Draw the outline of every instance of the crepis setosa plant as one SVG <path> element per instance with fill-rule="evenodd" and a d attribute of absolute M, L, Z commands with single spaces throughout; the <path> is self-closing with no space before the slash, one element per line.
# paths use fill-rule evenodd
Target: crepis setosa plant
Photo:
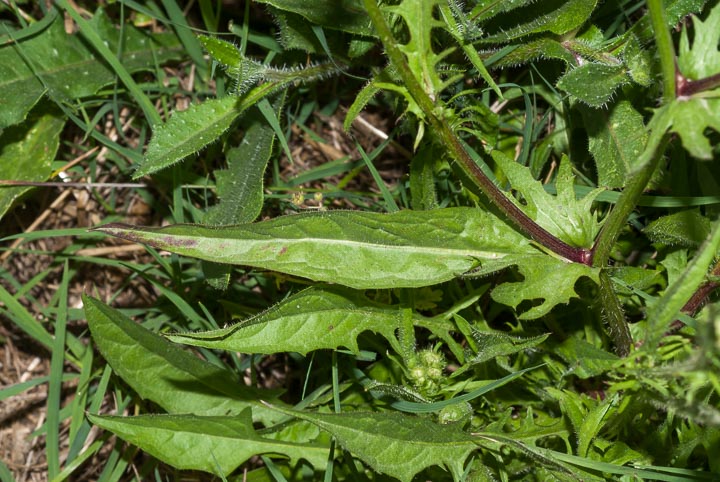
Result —
<path fill-rule="evenodd" d="M 702 57 L 703 69 L 689 69 L 701 54 L 695 44 L 718 43 L 720 7 L 714 8 L 705 23 L 697 21 L 693 48 L 684 33 L 677 64 L 684 78 L 704 87 L 671 94 L 647 122 L 630 97 L 634 90 L 652 88 L 655 62 L 646 45 L 685 15 L 701 10 L 703 2 L 650 3 L 651 14 L 623 30 L 593 22 L 597 1 L 539 2 L 455 2 L 407 0 L 381 6 L 374 2 L 290 2 L 267 0 L 286 48 L 301 48 L 328 58 L 299 68 L 281 68 L 249 59 L 233 44 L 206 36 L 200 41 L 232 80 L 234 92 L 178 113 L 156 128 L 136 177 L 148 175 L 176 163 L 215 141 L 240 119 L 251 114 L 277 124 L 288 89 L 346 73 L 379 46 L 386 55 L 347 111 L 346 126 L 381 92 L 401 99 L 405 117 L 417 127 L 413 142 L 417 154 L 409 169 L 413 209 L 387 213 L 338 211 L 297 214 L 254 223 L 263 205 L 262 179 L 278 129 L 256 122 L 247 129 L 245 143 L 227 151 L 228 169 L 216 173 L 219 204 L 209 212 L 206 225 L 177 225 L 158 228 L 111 224 L 96 229 L 107 234 L 204 261 L 268 270 L 313 281 L 313 286 L 240 323 L 217 330 L 156 336 L 92 297 L 84 301 L 94 340 L 115 371 L 143 397 L 155 402 L 168 414 L 131 417 L 90 416 L 91 421 L 179 468 L 198 469 L 226 476 L 255 454 L 275 454 L 323 471 L 335 450 L 327 435 L 374 471 L 408 481 L 420 472 L 442 466 L 454 480 L 514 470 L 521 456 L 505 467 L 502 445 L 515 449 L 560 478 L 598 479 L 598 472 L 625 474 L 628 463 L 648 465 L 648 457 L 623 442 L 599 437 L 605 416 L 621 420 L 635 400 L 616 393 L 604 401 L 553 388 L 545 391 L 561 408 L 562 416 L 528 411 L 526 419 L 513 423 L 508 410 L 494 415 L 475 410 L 483 396 L 524 375 L 557 376 L 558 360 L 581 359 L 572 369 L 584 379 L 611 371 L 631 377 L 635 368 L 622 369 L 622 359 L 586 340 L 555 341 L 556 353 L 534 356 L 554 335 L 493 331 L 482 318 L 468 320 L 465 311 L 489 291 L 490 301 L 515 309 L 519 323 L 546 318 L 578 296 L 578 285 L 586 281 L 596 287 L 599 308 L 608 323 L 609 339 L 600 329 L 597 340 L 610 340 L 619 355 L 628 354 L 634 340 L 623 316 L 622 286 L 635 293 L 620 271 L 612 280 L 607 264 L 625 223 L 657 169 L 674 131 L 692 156 L 707 158 L 716 155 L 702 133 L 707 126 L 718 130 L 717 87 L 711 80 L 720 70 L 718 57 Z M 495 82 L 487 67 L 521 65 L 540 59 L 559 59 L 566 66 L 549 97 L 559 113 L 571 109 L 586 123 L 590 151 L 597 166 L 597 186 L 584 192 L 575 185 L 576 167 L 566 151 L 557 156 L 552 195 L 537 178 L 553 148 L 521 146 L 522 164 L 501 147 L 501 116 L 487 102 L 492 94 L 500 101 L 530 98 L 517 87 Z M 238 385 L 229 371 L 198 359 L 173 343 L 251 354 L 298 353 L 348 349 L 350 389 L 337 381 L 292 408 L 271 391 Z M 705 279 L 720 242 L 716 221 L 699 237 L 691 234 L 698 252 L 654 302 L 636 332 L 650 348 L 657 346 L 663 334 L 699 289 L 717 281 Z M 477 194 L 472 204 L 438 208 L 434 166 L 422 150 L 431 149 L 458 167 L 458 174 Z M 505 270 L 515 274 L 509 280 L 478 285 L 440 312 L 424 315 L 417 293 L 457 279 L 472 281 Z M 391 354 L 363 373 L 356 362 L 379 356 L 361 349 L 360 335 L 370 331 L 383 340 Z M 648 232 L 689 240 L 688 230 L 674 218 Z M 604 196 L 616 205 L 601 216 L 592 205 Z M 431 333 L 435 348 L 418 347 L 417 332 Z M 694 124 L 689 111 L 702 108 L 703 125 Z M 488 88 L 464 87 L 473 78 L 481 78 Z M 633 466 L 633 473 L 650 478 L 658 473 Z M 255 180 L 238 191 L 234 176 Z M 333 351 L 332 366 L 337 378 L 339 352 Z M 659 49 L 661 63 L 677 61 Z M 567 145 L 569 137 L 560 133 L 553 141 Z M 394 293 L 385 299 L 368 290 Z M 492 380 L 474 378 L 478 373 L 492 374 Z M 628 270 L 637 276 L 649 278 L 648 272 Z M 361 409 L 342 411 L 344 402 Z"/>

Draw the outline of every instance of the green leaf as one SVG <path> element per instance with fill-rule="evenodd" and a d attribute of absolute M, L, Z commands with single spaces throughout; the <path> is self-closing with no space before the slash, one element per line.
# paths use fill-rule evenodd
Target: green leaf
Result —
<path fill-rule="evenodd" d="M 359 352 L 357 338 L 362 332 L 369 331 L 379 333 L 393 343 L 396 329 L 400 328 L 402 313 L 400 309 L 372 302 L 360 293 L 339 287 L 322 287 L 308 289 L 288 298 L 263 313 L 227 328 L 205 332 L 171 334 L 169 340 L 190 345 L 237 352 L 269 354 L 280 352 L 297 352 L 303 354 L 316 350 L 345 347 L 355 353 Z"/>
<path fill-rule="evenodd" d="M 457 371 L 463 371 L 468 367 L 482 363 L 486 361 L 494 359 L 500 356 L 505 356 L 520 352 L 538 345 L 547 339 L 549 335 L 547 334 L 531 337 L 523 337 L 513 336 L 500 331 L 485 331 L 473 330 L 472 337 L 477 347 L 477 351 L 476 355 L 468 359 L 467 364 Z"/>
<path fill-rule="evenodd" d="M 170 413 L 191 413 L 201 415 L 218 415 L 237 414 L 248 408 L 252 408 L 256 419 L 267 424 L 278 417 L 258 401 L 275 399 L 278 393 L 245 386 L 230 372 L 202 360 L 154 333 L 144 328 L 98 300 L 85 296 L 83 300 L 89 327 L 98 349 L 115 372 L 143 398 L 152 401 Z"/>
<path fill-rule="evenodd" d="M 603 107 L 611 100 L 616 89 L 630 81 L 626 71 L 626 67 L 620 64 L 612 65 L 591 62 L 570 70 L 558 80 L 557 87 L 567 92 L 588 105 L 594 107 Z"/>
<path fill-rule="evenodd" d="M 187 110 L 175 113 L 169 121 L 157 127 L 154 132 L 143 163 L 138 165 L 133 177 L 136 179 L 170 166 L 201 149 L 214 141 L 229 128 L 232 123 L 244 110 L 241 102 L 236 96 L 227 96 L 222 98 L 208 100 L 200 104 L 193 104 Z"/>
<path fill-rule="evenodd" d="M 697 80 L 720 73 L 720 4 L 712 8 L 704 23 L 696 16 L 692 16 L 692 24 L 694 28 L 692 46 L 690 46 L 687 24 L 684 24 L 681 35 L 677 61 L 677 65 L 684 76 L 690 79 Z"/>
<path fill-rule="evenodd" d="M 128 417 L 88 415 L 89 420 L 96 425 L 115 434 L 153 456 L 181 470 L 200 470 L 225 477 L 253 456 L 263 454 L 276 454 L 288 457 L 294 465 L 302 458 L 318 469 L 325 468 L 329 448 L 311 444 L 292 443 L 260 437 L 253 428 L 249 410 L 246 410 L 233 417 L 184 415 L 147 415 Z"/>
<path fill-rule="evenodd" d="M 98 58 L 97 54 L 78 35 L 66 34 L 62 16 L 57 16 L 47 29 L 16 44 L 7 44 L 0 49 L 0 128 L 21 122 L 30 110 L 47 91 L 54 100 L 68 101 L 94 94 L 102 87 L 116 81 L 115 71 Z M 183 49 L 173 33 L 157 33 L 149 36 L 127 24 L 121 29 L 116 28 L 100 9 L 93 19 L 94 26 L 112 51 L 123 53 L 120 59 L 127 72 L 151 70 L 158 64 L 183 57 Z M 122 35 L 122 49 L 119 48 L 121 31 Z M 12 35 L 22 37 L 22 31 Z"/>
<path fill-rule="evenodd" d="M 688 247 L 697 247 L 706 239 L 710 232 L 711 227 L 711 223 L 709 219 L 702 215 L 696 210 L 685 210 L 666 216 L 661 217 L 651 222 L 643 231 L 652 241 L 672 245 L 678 245 Z"/>
<path fill-rule="evenodd" d="M 65 124 L 65 119 L 56 112 L 43 111 L 37 110 L 23 123 L 6 129 L 0 135 L 0 179 L 15 181 L 46 181 L 52 172 L 51 166 L 60 143 L 60 135 Z M 15 200 L 32 188 L 25 187 L 0 186 L 0 219 L 6 214 Z"/>
<path fill-rule="evenodd" d="M 263 179 L 267 164 L 272 154 L 275 135 L 273 129 L 256 112 L 244 119 L 249 125 L 240 146 L 229 149 L 226 154 L 228 168 L 215 170 L 217 192 L 220 202 L 208 210 L 204 220 L 208 224 L 226 225 L 252 222 L 259 216 L 264 202 Z"/>
<path fill-rule="evenodd" d="M 693 156 L 699 159 L 708 160 L 713 159 L 713 147 L 706 136 L 706 131 L 710 128 L 720 133 L 720 91 L 716 91 L 718 96 L 714 98 L 699 95 L 684 99 L 677 99 L 664 107 L 664 119 L 672 132 L 677 133 L 680 137 L 684 148 Z"/>
<path fill-rule="evenodd" d="M 627 41 L 622 56 L 624 61 L 627 66 L 629 75 L 634 82 L 644 87 L 650 87 L 654 81 L 652 61 L 652 55 L 649 51 L 642 49 L 639 42 L 635 36 L 630 36 Z"/>
<path fill-rule="evenodd" d="M 409 34 L 409 40 L 404 44 L 398 44 L 398 49 L 404 53 L 407 60 L 407 64 L 424 91 L 431 99 L 435 100 L 444 88 L 444 84 L 440 77 L 440 70 L 437 66 L 441 59 L 447 55 L 451 49 L 447 49 L 438 54 L 433 50 L 432 37 L 432 29 L 438 27 L 444 27 L 445 23 L 435 18 L 433 12 L 440 0 L 404 0 L 398 4 L 384 7 L 388 11 L 403 18 Z"/>
<path fill-rule="evenodd" d="M 512 307 L 516 309 L 525 300 L 534 301 L 534 306 L 519 315 L 519 319 L 534 319 L 546 315 L 557 304 L 567 304 L 570 299 L 578 296 L 574 287 L 576 282 L 582 277 L 587 277 L 599 284 L 599 269 L 576 263 L 572 263 L 545 255 L 533 255 L 525 257 L 513 257 L 513 261 L 517 264 L 520 274 L 524 277 L 523 281 L 504 283 L 498 286 L 491 292 L 491 297 L 496 301 Z"/>
<path fill-rule="evenodd" d="M 417 152 L 410 162 L 409 177 L 412 209 L 419 210 L 430 210 L 438 207 L 437 195 L 435 185 L 435 178 L 434 171 L 436 162 L 441 156 L 439 151 L 434 144 L 430 144 Z"/>
<path fill-rule="evenodd" d="M 577 433 L 578 440 L 577 455 L 584 457 L 588 457 L 591 444 L 602 428 L 602 424 L 603 420 L 607 415 L 610 410 L 618 401 L 618 396 L 616 393 L 614 396 L 598 404 L 585 415 Z"/>
<path fill-rule="evenodd" d="M 548 194 L 541 183 L 533 178 L 528 168 L 514 161 L 499 150 L 494 150 L 492 154 L 493 159 L 498 163 L 514 189 L 521 193 L 528 205 L 523 205 L 511 197 L 518 206 L 527 213 L 529 217 L 549 232 L 572 246 L 581 247 L 591 247 L 600 228 L 601 224 L 591 210 L 592 203 L 604 189 L 595 189 L 578 201 L 574 189 L 574 178 L 569 160 L 563 155 L 556 180 L 557 197 Z"/>
<path fill-rule="evenodd" d="M 647 134 L 642 116 L 628 100 L 621 100 L 607 110 L 584 107 L 581 110 L 589 138 L 589 149 L 596 161 L 599 185 L 608 188 L 623 188 L 628 177 L 635 167 L 647 141 Z"/>
<path fill-rule="evenodd" d="M 326 2 L 321 2 L 314 0 L 257 0 L 261 3 L 273 6 L 278 9 L 300 15 L 312 24 L 356 34 L 368 36 L 373 36 L 374 32 L 361 0 L 349 0 Z"/>
<path fill-rule="evenodd" d="M 481 265 L 485 273 L 508 266 L 504 259 L 508 254 L 527 254 L 536 252 L 529 242 L 509 226 L 488 212 L 469 208 L 450 208 L 430 211 L 401 211 L 390 214 L 339 211 L 290 215 L 259 223 L 218 228 L 189 225 L 180 225 L 157 228 L 134 227 L 122 224 L 109 224 L 95 229 L 108 234 L 173 252 L 206 260 L 268 269 L 321 281 L 333 282 L 360 289 L 427 286 L 449 280 Z"/>
<path fill-rule="evenodd" d="M 218 38 L 203 35 L 199 35 L 198 39 L 206 51 L 209 53 L 213 60 L 221 64 L 227 69 L 239 69 L 241 66 L 244 58 L 237 46 L 231 43 Z"/>
<path fill-rule="evenodd" d="M 355 97 L 355 99 L 348 109 L 343 125 L 344 131 L 349 132 L 352 124 L 364 108 L 381 89 L 376 83 L 374 79 L 373 79 L 360 90 Z"/>
<path fill-rule="evenodd" d="M 561 35 L 578 28 L 588 21 L 596 5 L 598 0 L 570 0 L 562 2 L 546 1 L 535 2 L 526 8 L 513 11 L 509 16 L 513 19 L 533 19 L 511 27 L 503 27 L 500 32 L 488 35 L 481 40 L 486 43 L 503 42 L 542 32 L 550 32 L 554 34 Z"/>
<path fill-rule="evenodd" d="M 571 374 L 577 376 L 582 379 L 598 376 L 614 367 L 620 359 L 617 355 L 598 348 L 584 340 L 574 337 L 570 337 L 553 351 L 564 360 L 568 365 L 568 369 L 566 376 Z"/>
<path fill-rule="evenodd" d="M 477 440 L 453 424 L 439 425 L 427 419 L 398 413 L 366 413 L 358 412 L 334 414 L 326 414 L 303 412 L 277 408 L 281 413 L 310 422 L 334 436 L 343 448 L 359 458 L 376 471 L 409 482 L 418 473 L 426 468 L 437 465 L 448 469 L 456 480 L 460 480 L 465 459 L 477 448 Z"/>
<path fill-rule="evenodd" d="M 655 349 L 669 326 L 677 317 L 681 310 L 704 281 L 709 267 L 718 252 L 720 245 L 720 220 L 716 220 L 713 224 L 711 231 L 699 248 L 695 256 L 680 276 L 672 282 L 661 298 L 649 308 L 647 318 L 646 344 L 643 349 Z"/>

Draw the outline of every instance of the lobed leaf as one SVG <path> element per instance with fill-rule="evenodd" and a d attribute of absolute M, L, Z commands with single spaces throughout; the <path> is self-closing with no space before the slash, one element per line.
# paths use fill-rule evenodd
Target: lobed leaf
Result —
<path fill-rule="evenodd" d="M 146 415 L 129 417 L 107 416 L 88 414 L 88 419 L 97 426 L 110 431 L 149 454 L 179 469 L 204 471 L 225 477 L 250 458 L 262 454 L 275 454 L 287 457 L 295 464 L 301 459 L 307 460 L 310 464 L 319 469 L 324 468 L 328 458 L 328 448 L 319 445 L 294 443 L 264 438 L 258 435 L 253 427 L 249 409 L 234 416 L 161 415 Z"/>
<path fill-rule="evenodd" d="M 277 408 L 281 413 L 310 422 L 334 436 L 341 446 L 377 471 L 408 482 L 418 473 L 426 468 L 437 465 L 448 469 L 456 480 L 460 480 L 465 459 L 477 448 L 477 440 L 454 424 L 440 425 L 424 418 L 397 413 L 367 413 L 359 412 L 332 414 L 311 413 Z"/>
<path fill-rule="evenodd" d="M 258 223 L 216 228 L 194 225 L 178 225 L 159 228 L 137 227 L 121 224 L 109 224 L 95 229 L 108 234 L 180 254 L 210 261 L 269 269 L 318 281 L 332 282 L 360 289 L 427 286 L 449 280 L 478 267 L 487 273 L 508 265 L 504 258 L 511 254 L 527 254 L 536 252 L 529 241 L 501 220 L 488 212 L 469 208 L 448 208 L 429 211 L 402 211 L 390 214 L 339 211 L 285 216 Z"/>
<path fill-rule="evenodd" d="M 697 80 L 720 73 L 720 5 L 716 5 L 711 10 L 704 22 L 693 15 L 692 22 L 694 33 L 691 47 L 690 43 L 687 24 L 682 30 L 679 46 L 677 62 L 677 66 L 685 77 Z"/>
<path fill-rule="evenodd" d="M 714 97 L 709 97 L 698 95 L 685 99 L 677 99 L 658 110 L 653 118 L 654 129 L 661 129 L 665 125 L 670 131 L 678 134 L 682 142 L 683 147 L 693 156 L 699 159 L 706 160 L 713 160 L 713 146 L 706 135 L 710 129 L 720 133 L 720 89 L 717 89 Z"/>
<path fill-rule="evenodd" d="M 591 247 L 600 228 L 601 224 L 591 210 L 592 203 L 604 189 L 595 189 L 578 201 L 574 189 L 574 178 L 569 160 L 564 155 L 561 161 L 556 181 L 557 196 L 553 196 L 548 193 L 540 182 L 533 178 L 528 168 L 514 161 L 500 151 L 496 150 L 492 154 L 493 159 L 497 162 L 509 180 L 512 187 L 521 193 L 527 205 L 523 205 L 512 198 L 517 205 L 527 213 L 529 217 L 549 232 L 572 246 L 583 247 Z"/>
<path fill-rule="evenodd" d="M 521 281 L 504 283 L 496 287 L 491 293 L 491 297 L 496 301 L 512 307 L 516 309 L 523 301 L 528 300 L 536 302 L 531 308 L 519 315 L 519 319 L 534 319 L 546 315 L 555 305 L 568 303 L 570 299 L 578 296 L 575 290 L 575 283 L 584 276 L 599 284 L 599 268 L 594 268 L 578 263 L 571 263 L 545 255 L 535 255 L 523 258 L 513 257 L 520 273 L 525 278 Z"/>
<path fill-rule="evenodd" d="M 232 373 L 200 359 L 160 336 L 135 323 L 116 310 L 93 298 L 85 296 L 83 300 L 85 312 L 93 339 L 100 352 L 115 372 L 143 398 L 152 401 L 170 413 L 190 413 L 200 415 L 218 415 L 237 414 L 249 408 L 253 408 L 255 419 L 267 424 L 277 417 L 258 401 L 276 399 L 277 392 L 244 386 Z"/>
<path fill-rule="evenodd" d="M 280 352 L 297 352 L 303 354 L 316 350 L 345 347 L 355 353 L 359 352 L 357 338 L 362 332 L 369 331 L 381 334 L 393 344 L 396 330 L 401 326 L 402 313 L 399 309 L 373 302 L 359 292 L 337 287 L 313 287 L 288 298 L 263 313 L 223 329 L 204 332 L 171 334 L 167 337 L 173 341 L 190 345 L 246 353 L 270 354 Z"/>

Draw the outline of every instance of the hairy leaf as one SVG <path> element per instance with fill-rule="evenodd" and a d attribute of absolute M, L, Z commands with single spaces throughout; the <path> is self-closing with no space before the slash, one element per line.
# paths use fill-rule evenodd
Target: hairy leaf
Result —
<path fill-rule="evenodd" d="M 619 188 L 624 187 L 626 180 L 635 167 L 647 141 L 647 134 L 642 116 L 628 100 L 621 100 L 613 105 L 609 110 L 595 109 L 584 107 L 581 110 L 589 138 L 589 149 L 596 161 L 598 176 L 598 184 L 603 187 L 612 188 Z"/>
<path fill-rule="evenodd" d="M 400 328 L 402 313 L 400 309 L 372 302 L 360 293 L 339 287 L 309 288 L 288 298 L 265 312 L 239 323 L 223 329 L 196 333 L 183 333 L 168 335 L 172 341 L 191 345 L 237 352 L 270 354 L 278 352 L 297 352 L 304 354 L 314 350 L 344 347 L 358 353 L 357 337 L 364 331 L 378 332 L 393 343 L 396 329 Z"/>
<path fill-rule="evenodd" d="M 568 365 L 568 371 L 565 376 L 574 375 L 582 379 L 598 376 L 615 367 L 620 358 L 613 353 L 601 349 L 579 338 L 572 336 L 566 340 L 553 351 L 564 360 Z"/>
<path fill-rule="evenodd" d="M 660 218 L 651 222 L 644 230 L 644 231 L 652 241 L 672 245 L 678 245 L 688 247 L 697 247 L 706 239 L 710 232 L 711 226 L 710 220 L 702 215 L 696 210 L 685 210 L 666 216 Z"/>
<path fill-rule="evenodd" d="M 587 63 L 570 70 L 558 81 L 557 87 L 567 92 L 588 105 L 594 107 L 602 107 L 610 101 L 616 89 L 630 81 L 626 71 L 626 67 L 620 64 L 616 65 L 610 65 L 599 63 Z"/>
<path fill-rule="evenodd" d="M 258 401 L 277 398 L 276 392 L 243 386 L 232 373 L 202 360 L 129 319 L 117 311 L 96 299 L 87 296 L 83 298 L 88 324 L 94 340 L 100 352 L 115 372 L 143 398 L 154 402 L 170 413 L 192 413 L 200 415 L 218 415 L 237 414 L 248 408 L 252 408 L 256 419 L 268 423 L 277 417 Z"/>
<path fill-rule="evenodd" d="M 270 5 L 278 9 L 300 15 L 306 19 L 309 23 L 360 35 L 370 36 L 375 35 L 361 0 L 348 0 L 328 2 L 319 2 L 315 0 L 257 0 L 261 3 Z"/>
<path fill-rule="evenodd" d="M 425 418 L 396 413 L 368 413 L 358 412 L 333 414 L 310 413 L 277 408 L 280 412 L 313 423 L 323 430 L 333 435 L 340 444 L 347 450 L 377 471 L 408 482 L 419 472 L 428 467 L 437 465 L 448 469 L 457 480 L 462 475 L 465 458 L 478 447 L 476 439 L 453 424 L 439 425 Z"/>
<path fill-rule="evenodd" d="M 160 228 L 147 228 L 118 224 L 110 224 L 96 229 L 108 234 L 173 252 L 206 260 L 268 269 L 321 281 L 333 282 L 356 288 L 421 287 L 443 282 L 481 266 L 485 273 L 508 265 L 503 259 L 510 254 L 527 254 L 535 252 L 529 241 L 496 217 L 484 211 L 467 208 L 449 208 L 430 211 L 402 211 L 390 214 L 339 211 L 293 215 L 253 224 L 216 228 L 191 225 L 179 225 Z"/>
<path fill-rule="evenodd" d="M 595 8 L 598 0 L 570 0 L 563 2 L 554 2 L 546 0 L 534 3 L 524 9 L 514 11 L 509 15 L 514 22 L 518 19 L 532 19 L 510 27 L 503 27 L 499 32 L 491 34 L 481 40 L 488 43 L 503 42 L 542 32 L 550 32 L 554 34 L 561 35 L 578 28 L 586 22 Z"/>
<path fill-rule="evenodd" d="M 115 434 L 153 456 L 179 469 L 200 470 L 222 476 L 227 476 L 243 463 L 255 455 L 264 454 L 279 454 L 290 458 L 293 463 L 297 463 L 300 459 L 305 459 L 318 469 L 324 468 L 328 454 L 328 448 L 312 444 L 299 444 L 264 438 L 258 435 L 253 427 L 248 409 L 235 416 L 161 415 L 147 415 L 128 417 L 88 415 L 89 420 L 96 425 Z"/>
<path fill-rule="evenodd" d="M 138 165 L 134 175 L 135 179 L 155 172 L 170 166 L 217 140 L 220 135 L 224 133 L 244 110 L 238 98 L 233 96 L 227 96 L 222 98 L 208 100 L 200 104 L 193 104 L 185 111 L 177 112 L 165 123 L 156 128 L 147 150 L 146 156 L 142 164 Z"/>
<path fill-rule="evenodd" d="M 115 81 L 116 75 L 112 68 L 98 58 L 94 50 L 77 35 L 67 34 L 64 29 L 62 16 L 57 16 L 47 28 L 39 34 L 27 37 L 15 44 L 4 45 L 0 49 L 0 122 L 0 128 L 21 122 L 46 91 L 56 100 L 67 101 L 92 95 L 102 87 Z M 124 67 L 130 72 L 153 69 L 156 64 L 179 58 L 183 55 L 183 48 L 173 33 L 147 35 L 129 25 L 124 25 L 122 29 L 117 29 L 109 20 L 102 10 L 98 10 L 93 19 L 96 29 L 112 50 L 122 52 L 121 60 Z M 12 33 L 13 37 L 24 37 L 21 31 Z"/>
<path fill-rule="evenodd" d="M 45 109 L 36 111 L 21 124 L 5 129 L 0 135 L 0 177 L 5 180 L 22 181 L 46 181 L 52 172 L 51 166 L 60 143 L 60 135 L 66 120 L 56 112 L 50 112 Z M 26 187 L 20 187 L 0 186 L 0 219 L 4 216 L 11 207 L 14 201 L 32 188 Z"/>
<path fill-rule="evenodd" d="M 536 346 L 540 344 L 548 338 L 547 334 L 531 337 L 523 337 L 513 336 L 500 331 L 483 331 L 473 330 L 472 335 L 477 347 L 476 355 L 468 359 L 468 366 L 476 365 L 501 356 L 511 355 Z"/>
<path fill-rule="evenodd" d="M 230 149 L 226 152 L 227 169 L 219 169 L 214 172 L 216 178 L 217 192 L 220 202 L 209 209 L 204 220 L 209 224 L 226 225 L 253 222 L 258 216 L 262 208 L 264 199 L 263 188 L 263 177 L 269 160 L 272 153 L 275 136 L 273 129 L 258 115 L 248 116 L 249 126 L 240 145 Z"/>
<path fill-rule="evenodd" d="M 519 201 L 514 202 L 529 215 L 528 216 L 552 234 L 571 245 L 579 247 L 591 247 L 602 223 L 597 221 L 596 215 L 591 212 L 591 205 L 595 199 L 604 189 L 595 189 L 578 201 L 573 187 L 574 179 L 569 160 L 564 156 L 561 161 L 556 181 L 557 196 L 553 196 L 547 193 L 541 183 L 533 178 L 529 169 L 514 161 L 497 149 L 492 154 L 493 158 L 500 166 L 514 189 L 521 193 L 527 205 L 523 206 Z"/>
<path fill-rule="evenodd" d="M 711 129 L 720 133 L 720 89 L 707 92 L 700 92 L 688 97 L 683 95 L 665 107 L 664 111 L 655 114 L 663 119 L 659 123 L 663 123 L 679 135 L 685 148 L 696 158 L 708 160 L 713 158 L 713 147 L 706 136 L 706 130 Z M 716 5 L 711 11 L 705 22 L 696 19 L 692 20 L 695 27 L 692 46 L 689 45 L 687 28 L 683 28 L 677 63 L 684 76 L 696 81 L 708 76 L 720 75 L 720 5 Z"/>
<path fill-rule="evenodd" d="M 533 2 L 530 0 L 479 0 L 473 8 L 468 17 L 474 19 L 479 22 L 485 21 L 499 14 L 513 10 L 524 6 Z"/>

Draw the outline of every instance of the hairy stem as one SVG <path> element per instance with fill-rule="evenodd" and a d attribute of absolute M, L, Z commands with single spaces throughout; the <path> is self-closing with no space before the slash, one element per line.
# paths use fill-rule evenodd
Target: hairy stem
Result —
<path fill-rule="evenodd" d="M 613 209 L 606 220 L 593 248 L 593 266 L 602 268 L 607 265 L 612 249 L 630 214 L 635 208 L 644 190 L 658 165 L 669 139 L 668 134 L 655 134 L 650 137 L 636 169 L 631 173 L 626 185 Z"/>
<path fill-rule="evenodd" d="M 667 103 L 675 99 L 676 94 L 675 75 L 675 54 L 672 39 L 668 29 L 663 0 L 648 0 L 647 3 L 657 48 L 660 60 L 663 85 L 663 102 Z"/>
<path fill-rule="evenodd" d="M 591 264 L 591 251 L 571 246 L 550 233 L 532 220 L 505 195 L 482 171 L 463 147 L 459 139 L 442 117 L 442 108 L 434 103 L 424 90 L 411 71 L 402 52 L 398 49 L 394 38 L 375 0 L 364 0 L 365 7 L 392 63 L 396 66 L 405 86 L 426 117 L 436 135 L 440 138 L 450 154 L 471 179 L 475 181 L 485 195 L 520 229 L 535 241 L 568 260 L 588 265 Z"/>
<path fill-rule="evenodd" d="M 608 324 L 608 331 L 615 347 L 615 351 L 619 356 L 624 357 L 628 355 L 633 341 L 627 325 L 622 307 L 613 287 L 609 276 L 606 270 L 602 270 L 600 274 L 600 300 L 602 316 L 603 320 Z"/>

